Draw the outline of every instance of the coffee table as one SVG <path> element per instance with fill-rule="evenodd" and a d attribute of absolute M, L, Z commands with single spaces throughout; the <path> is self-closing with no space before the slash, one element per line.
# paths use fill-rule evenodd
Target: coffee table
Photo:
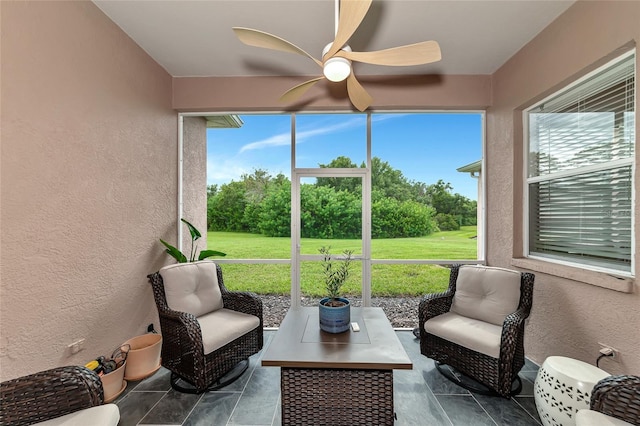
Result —
<path fill-rule="evenodd" d="M 290 309 L 262 358 L 262 365 L 281 367 L 281 404 L 283 425 L 317 425 L 326 424 L 363 425 L 393 425 L 395 417 L 393 402 L 393 369 L 412 369 L 412 363 L 395 333 L 382 308 L 351 308 L 351 322 L 358 322 L 360 332 L 348 331 L 336 335 L 319 330 L 318 307 L 301 307 Z"/>

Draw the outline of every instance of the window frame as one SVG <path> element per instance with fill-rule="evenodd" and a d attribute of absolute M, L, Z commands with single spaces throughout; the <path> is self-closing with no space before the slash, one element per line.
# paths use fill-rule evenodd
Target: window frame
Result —
<path fill-rule="evenodd" d="M 629 291 L 630 280 L 635 279 L 635 267 L 636 245 L 635 230 L 636 222 L 635 217 L 637 212 L 636 203 L 636 193 L 635 189 L 637 180 L 636 164 L 638 132 L 634 133 L 633 153 L 627 158 L 584 166 L 577 169 L 563 170 L 552 173 L 549 179 L 549 173 L 536 176 L 529 176 L 530 146 L 530 123 L 529 114 L 541 105 L 580 86 L 584 82 L 595 75 L 612 68 L 629 57 L 634 56 L 634 95 L 632 103 L 634 107 L 634 119 L 637 127 L 637 102 L 638 96 L 636 88 L 637 84 L 637 54 L 634 48 L 610 60 L 588 73 L 568 84 L 554 91 L 547 96 L 522 110 L 522 132 L 523 140 L 522 163 L 523 212 L 522 217 L 522 259 L 513 259 L 513 265 L 543 272 L 549 271 L 555 275 L 576 279 L 578 275 L 583 280 L 592 284 L 625 292 Z M 611 170 L 621 166 L 631 166 L 631 236 L 630 267 L 628 271 L 582 262 L 577 259 L 538 255 L 530 252 L 530 229 L 532 219 L 530 213 L 530 189 L 532 185 L 542 182 L 549 182 L 569 176 L 585 175 L 595 171 Z M 619 287 L 609 280 L 601 285 L 597 281 L 605 276 L 626 284 Z M 584 278 L 592 273 L 599 273 L 592 279 Z M 588 96 L 596 96 L 598 92 L 591 91 Z"/>

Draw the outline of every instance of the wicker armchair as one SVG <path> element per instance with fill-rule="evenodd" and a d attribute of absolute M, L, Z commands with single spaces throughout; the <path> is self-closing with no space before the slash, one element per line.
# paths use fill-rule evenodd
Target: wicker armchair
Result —
<path fill-rule="evenodd" d="M 436 361 L 440 372 L 451 379 L 440 366 L 446 364 L 487 387 L 489 392 L 508 398 L 519 390 L 512 391 L 512 385 L 524 363 L 524 323 L 531 311 L 534 274 L 495 268 L 467 265 L 463 266 L 453 265 L 450 275 L 449 286 L 446 292 L 424 296 L 419 304 L 420 349 L 422 354 Z M 462 280 L 465 289 L 456 293 L 457 286 L 461 285 Z M 464 270 L 464 279 L 458 280 L 461 275 Z M 465 387 L 464 381 L 455 381 Z M 494 296 L 500 293 L 500 299 Z"/>
<path fill-rule="evenodd" d="M 595 385 L 592 392 L 590 404 L 590 410 L 579 410 L 576 416 L 576 426 L 617 425 L 629 424 L 634 425 L 640 425 L 640 376 L 623 375 L 605 377 Z"/>
<path fill-rule="evenodd" d="M 172 372 L 171 381 L 172 387 L 180 392 L 198 393 L 223 387 L 239 377 L 248 367 L 248 357 L 260 351 L 263 346 L 263 313 L 262 301 L 253 293 L 228 291 L 224 284 L 221 267 L 210 261 L 202 261 L 168 266 L 148 276 L 152 286 L 160 321 L 160 326 L 163 337 L 162 350 L 162 365 Z M 188 382 L 193 388 L 181 386 L 178 379 Z"/>
<path fill-rule="evenodd" d="M 114 404 L 103 405 L 103 389 L 101 380 L 95 373 L 85 367 L 77 366 L 64 366 L 36 373 L 0 383 L 0 424 L 13 426 L 30 425 L 54 419 L 60 420 L 55 424 L 62 424 L 66 421 L 76 424 L 86 424 L 112 426 L 117 425 L 120 417 L 118 407 Z"/>

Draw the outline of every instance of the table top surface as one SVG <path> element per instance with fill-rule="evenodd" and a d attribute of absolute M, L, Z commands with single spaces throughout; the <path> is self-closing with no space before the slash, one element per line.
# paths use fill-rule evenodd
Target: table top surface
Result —
<path fill-rule="evenodd" d="M 360 328 L 359 333 L 350 329 L 344 333 L 332 334 L 319 329 L 318 307 L 301 307 L 290 309 L 263 355 L 262 365 L 296 368 L 339 368 L 362 369 L 412 369 L 412 364 L 389 321 L 381 308 L 351 308 L 351 322 L 357 322 Z"/>

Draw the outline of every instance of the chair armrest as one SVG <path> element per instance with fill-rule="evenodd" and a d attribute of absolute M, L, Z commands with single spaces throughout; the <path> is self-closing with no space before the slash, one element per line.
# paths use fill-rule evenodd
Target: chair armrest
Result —
<path fill-rule="evenodd" d="M 506 316 L 502 328 L 502 333 L 501 342 L 504 342 L 504 340 L 509 338 L 509 335 L 515 334 L 523 324 L 526 319 L 529 315 L 528 311 L 524 309 L 518 309 L 518 310 Z"/>
<path fill-rule="evenodd" d="M 223 300 L 223 304 L 225 308 L 244 313 L 259 317 L 262 324 L 263 308 L 262 300 L 255 294 L 250 292 L 226 291 L 222 293 Z"/>
<path fill-rule="evenodd" d="M 178 341 L 182 345 L 188 345 L 199 353 L 203 353 L 204 349 L 202 341 L 202 334 L 199 322 L 195 316 L 189 313 L 171 310 L 172 309 L 163 309 L 159 311 L 160 326 L 163 337 L 163 345 L 171 343 L 169 342 Z"/>
<path fill-rule="evenodd" d="M 104 396 L 102 383 L 97 374 L 87 368 L 79 366 L 63 366 L 6 381 L 0 384 L 0 424 L 19 426 L 41 422 L 65 415 L 70 413 L 102 404 Z"/>
<path fill-rule="evenodd" d="M 420 327 L 428 320 L 434 317 L 445 313 L 449 311 L 451 307 L 454 295 L 454 291 L 448 290 L 441 293 L 435 293 L 426 295 L 420 300 L 418 310 L 419 323 Z"/>
<path fill-rule="evenodd" d="M 591 409 L 636 425 L 640 425 L 640 376 L 626 375 L 616 375 L 607 377 L 598 382 L 594 387 L 591 397 L 590 406 Z"/>
<path fill-rule="evenodd" d="M 501 371 L 508 372 L 513 370 L 512 366 L 516 356 L 524 359 L 523 348 L 518 353 L 517 348 L 522 343 L 524 322 L 529 315 L 529 310 L 526 308 L 521 308 L 516 311 L 506 316 L 502 326 L 499 361 Z"/>

